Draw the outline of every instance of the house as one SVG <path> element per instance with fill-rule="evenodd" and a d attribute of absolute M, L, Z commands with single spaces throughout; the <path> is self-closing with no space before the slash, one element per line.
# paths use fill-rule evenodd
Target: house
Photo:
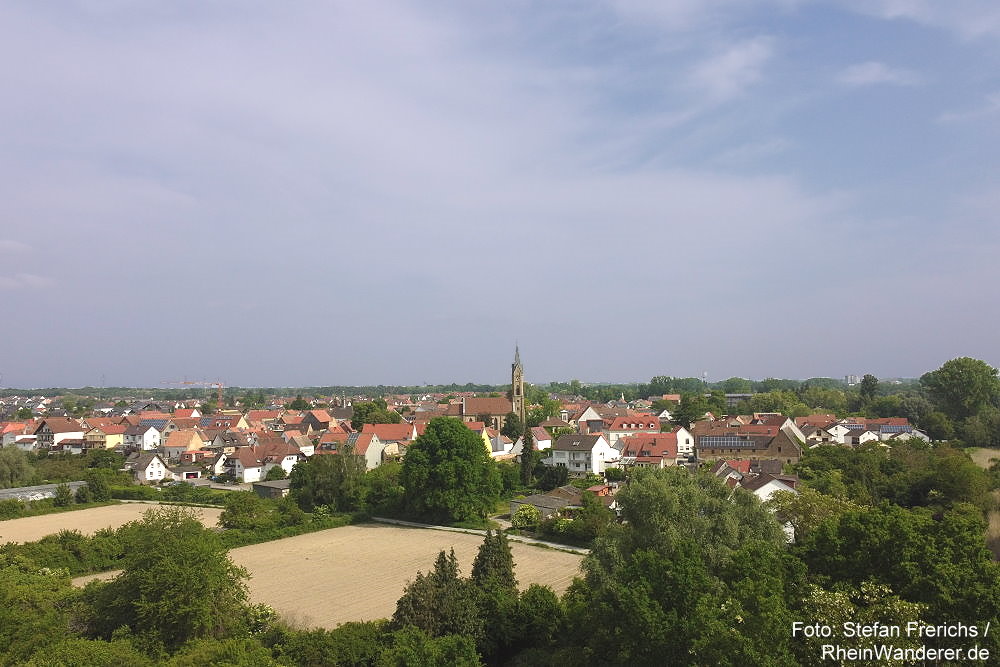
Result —
<path fill-rule="evenodd" d="M 381 441 L 377 433 L 371 432 L 365 433 L 353 433 L 348 436 L 345 446 L 355 454 L 365 457 L 366 469 L 370 470 L 380 465 L 383 461 L 383 455 L 387 445 Z M 340 453 L 340 449 L 333 449 L 322 453 Z M 394 450 L 395 454 L 399 454 L 399 445 L 397 441 Z"/>
<path fill-rule="evenodd" d="M 297 445 L 291 442 L 286 442 L 278 436 L 274 438 L 262 441 L 256 448 L 263 463 L 263 472 L 264 476 L 274 466 L 282 467 L 287 477 L 298 462 L 302 461 L 306 458 Z"/>
<path fill-rule="evenodd" d="M 724 422 L 698 422 L 694 427 L 696 454 L 700 459 L 737 458 L 767 458 L 780 460 L 784 463 L 793 463 L 798 461 L 801 455 L 802 444 L 784 429 L 773 425 L 756 424 L 732 426 Z"/>
<path fill-rule="evenodd" d="M 27 424 L 23 422 L 5 422 L 0 430 L 0 437 L 2 437 L 2 441 L 0 441 L 0 446 L 4 447 L 15 444 L 15 441 L 21 436 L 26 435 L 25 431 Z"/>
<path fill-rule="evenodd" d="M 366 434 L 376 434 L 382 443 L 389 443 L 406 444 L 417 438 L 417 434 L 416 429 L 413 424 L 404 422 L 397 424 L 363 424 L 361 433 Z"/>
<path fill-rule="evenodd" d="M 31 434 L 36 436 L 37 449 L 51 449 L 66 439 L 78 440 L 82 442 L 84 437 L 84 430 L 79 421 L 65 417 L 48 417 L 37 422 L 35 428 Z"/>
<path fill-rule="evenodd" d="M 157 452 L 135 452 L 127 458 L 125 468 L 131 471 L 136 482 L 140 484 L 151 484 L 161 481 L 169 475 L 169 470 L 166 463 Z"/>
<path fill-rule="evenodd" d="M 184 408 L 176 408 L 173 414 L 174 418 L 196 418 L 200 419 L 202 415 L 200 411 L 196 408 L 190 408 L 184 407 Z"/>
<path fill-rule="evenodd" d="M 221 453 L 218 459 L 212 464 L 213 470 L 217 474 L 229 475 L 238 481 L 245 483 L 261 481 L 264 476 L 264 463 L 256 447 L 246 446 L 236 448 L 232 454 Z"/>
<path fill-rule="evenodd" d="M 282 435 L 282 439 L 286 442 L 291 444 L 298 448 L 302 455 L 308 458 L 308 457 L 312 456 L 315 450 L 315 445 L 310 439 L 305 436 L 295 432 L 284 432 Z"/>
<path fill-rule="evenodd" d="M 164 455 L 167 460 L 178 460 L 184 452 L 200 450 L 204 444 L 200 433 L 193 429 L 188 430 L 180 430 L 172 432 L 161 447 Z"/>
<path fill-rule="evenodd" d="M 755 495 L 763 502 L 769 501 L 773 494 L 778 491 L 788 491 L 798 494 L 794 486 L 787 481 L 773 475 L 767 474 L 762 474 L 754 477 L 746 476 L 740 481 L 738 486 L 749 491 Z"/>
<path fill-rule="evenodd" d="M 332 420 L 331 416 L 324 410 L 308 410 L 303 415 L 301 424 L 310 426 L 312 431 L 324 431 L 328 429 Z"/>
<path fill-rule="evenodd" d="M 659 420 L 655 415 L 635 413 L 627 416 L 619 416 L 604 420 L 604 426 L 603 431 L 610 445 L 614 448 L 619 438 L 625 436 L 634 435 L 640 433 L 659 433 L 661 429 Z"/>
<path fill-rule="evenodd" d="M 490 447 L 490 456 L 495 460 L 511 459 L 514 455 L 513 450 L 514 442 L 497 431 L 490 429 L 488 431 Z"/>
<path fill-rule="evenodd" d="M 663 468 L 677 465 L 687 459 L 679 455 L 677 443 L 677 432 L 668 433 L 651 433 L 626 436 L 619 439 L 617 448 L 621 453 L 619 464 L 623 467 L 630 466 Z"/>
<path fill-rule="evenodd" d="M 150 451 L 159 447 L 160 443 L 160 432 L 152 426 L 144 425 L 127 425 L 123 435 L 123 447 L 125 452 L 146 451 Z"/>
<path fill-rule="evenodd" d="M 126 427 L 115 424 L 107 424 L 100 426 L 94 426 L 84 434 L 85 447 L 88 451 L 92 449 L 119 449 L 123 447 L 124 443 L 124 435 Z"/>
<path fill-rule="evenodd" d="M 574 475 L 595 474 L 603 474 L 606 464 L 619 459 L 619 452 L 610 446 L 602 434 L 590 435 L 566 434 L 559 437 L 550 448 L 550 456 L 541 461 L 546 465 L 557 467 L 566 467 L 569 473 Z"/>
<path fill-rule="evenodd" d="M 200 418 L 199 423 L 199 427 L 204 429 L 247 430 L 249 426 L 245 418 L 242 414 L 219 414 Z"/>

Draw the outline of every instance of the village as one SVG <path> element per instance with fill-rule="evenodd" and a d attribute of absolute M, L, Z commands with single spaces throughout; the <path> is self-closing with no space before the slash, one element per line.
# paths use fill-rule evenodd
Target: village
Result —
<path fill-rule="evenodd" d="M 681 394 L 665 394 L 632 400 L 590 401 L 578 395 L 547 395 L 547 414 L 534 411 L 536 424 L 528 417 L 538 405 L 528 404 L 520 353 L 516 351 L 507 392 L 399 395 L 315 398 L 281 397 L 260 409 L 222 409 L 203 414 L 203 399 L 96 404 L 90 416 L 68 417 L 56 397 L 11 397 L 0 400 L 0 408 L 34 415 L 31 419 L 1 421 L 2 444 L 32 453 L 82 455 L 106 449 L 125 456 L 125 467 L 136 484 L 157 485 L 181 483 L 218 488 L 251 489 L 265 497 L 287 496 L 293 467 L 311 457 L 350 452 L 363 457 L 367 471 L 405 457 L 407 449 L 436 417 L 455 418 L 482 440 L 483 447 L 494 461 L 519 463 L 528 447 L 542 465 L 556 469 L 562 480 L 587 478 L 600 482 L 586 488 L 614 508 L 613 496 L 629 468 L 707 467 L 730 486 L 744 488 L 766 502 L 775 491 L 795 492 L 799 479 L 785 469 L 798 462 L 804 449 L 821 445 L 858 446 L 869 442 L 885 447 L 913 438 L 930 443 L 930 435 L 913 426 L 906 417 L 840 417 L 828 412 L 789 417 L 779 413 L 717 414 L 708 411 L 687 424 L 675 418 Z M 559 489 L 514 500 L 510 511 L 529 503 L 545 518 L 580 505 L 580 489 L 563 484 Z M 726 395 L 727 406 L 746 399 L 748 394 Z"/>

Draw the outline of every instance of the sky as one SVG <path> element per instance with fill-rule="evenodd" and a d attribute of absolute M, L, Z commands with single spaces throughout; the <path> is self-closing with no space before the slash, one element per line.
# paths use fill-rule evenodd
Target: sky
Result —
<path fill-rule="evenodd" d="M 157 386 L 179 380 L 223 381 L 228 387 L 509 382 L 514 346 L 519 344 L 527 381 L 647 381 L 653 375 L 726 377 L 915 377 L 958 355 L 996 363 L 1000 324 L 1000 5 L 993 0 L 691 0 L 276 2 L 260 0 L 67 0 L 41 3 L 27 0 L 0 4 L 0 355 L 0 386 Z"/>

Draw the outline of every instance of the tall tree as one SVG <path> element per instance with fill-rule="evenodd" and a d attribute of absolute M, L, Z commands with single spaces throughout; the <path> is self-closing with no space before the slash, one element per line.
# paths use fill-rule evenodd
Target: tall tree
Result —
<path fill-rule="evenodd" d="M 876 376 L 869 374 L 865 374 L 862 379 L 859 388 L 859 393 L 863 401 L 867 403 L 871 402 L 877 394 L 879 382 L 878 378 Z"/>
<path fill-rule="evenodd" d="M 995 405 L 1000 394 L 1000 381 L 997 376 L 998 371 L 983 361 L 967 357 L 961 357 L 946 362 L 937 370 L 924 374 L 920 379 L 921 384 L 928 390 L 932 398 L 944 413 L 953 420 L 959 420 L 974 416 L 987 405 Z"/>
<path fill-rule="evenodd" d="M 474 592 L 468 581 L 460 578 L 457 561 L 453 549 L 447 554 L 442 550 L 435 561 L 434 569 L 426 575 L 418 572 L 414 580 L 406 586 L 391 620 L 391 628 L 400 629 L 412 625 L 433 637 L 455 634 L 468 636 L 477 641 L 481 639 L 483 628 L 478 612 Z"/>
<path fill-rule="evenodd" d="M 537 460 L 537 453 L 534 447 L 534 439 L 530 429 L 525 429 L 522 444 L 522 450 L 519 464 L 520 480 L 523 486 L 527 486 L 531 484 Z"/>
<path fill-rule="evenodd" d="M 513 441 L 522 436 L 525 430 L 525 428 L 518 415 L 513 412 L 509 412 L 505 417 L 503 426 L 500 430 L 501 434 L 509 438 Z"/>
<path fill-rule="evenodd" d="M 338 511 L 350 511 L 358 509 L 364 502 L 366 488 L 364 480 L 366 465 L 364 457 L 354 453 L 354 447 L 343 442 L 339 447 L 336 454 L 314 455 L 306 461 L 298 463 L 293 469 L 290 478 L 290 488 L 292 496 L 303 510 L 310 512 L 316 507 L 326 505 Z"/>
<path fill-rule="evenodd" d="M 735 494 L 717 479 L 676 469 L 636 470 L 629 484 L 617 494 L 625 522 L 611 527 L 603 538 L 597 540 L 583 564 L 584 578 L 574 583 L 567 595 L 569 639 L 581 650 L 582 663 L 602 660 L 612 664 L 793 664 L 787 635 L 791 617 L 784 600 L 786 582 L 783 537 L 778 523 L 753 495 L 743 492 Z"/>
<path fill-rule="evenodd" d="M 409 446 L 403 462 L 400 481 L 405 490 L 404 504 L 414 515 L 431 521 L 447 523 L 473 519 L 483 519 L 494 506 L 502 487 L 499 471 L 487 452 L 480 437 L 457 419 L 438 416 L 429 422 L 424 433 Z"/>

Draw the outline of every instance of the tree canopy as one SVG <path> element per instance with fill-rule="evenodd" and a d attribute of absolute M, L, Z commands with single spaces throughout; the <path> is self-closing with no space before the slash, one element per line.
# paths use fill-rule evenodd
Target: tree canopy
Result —
<path fill-rule="evenodd" d="M 186 508 L 163 507 L 145 512 L 143 519 L 126 525 L 120 532 L 123 549 L 122 572 L 110 582 L 91 582 L 85 592 L 94 610 L 88 624 L 97 637 L 109 638 L 118 628 L 125 627 L 134 633 L 152 636 L 169 648 L 178 646 L 189 639 L 226 636 L 245 623 L 244 605 L 247 598 L 247 571 L 232 562 L 219 536 L 202 525 L 195 511 Z"/>
<path fill-rule="evenodd" d="M 455 418 L 437 417 L 429 422 L 424 433 L 409 446 L 402 467 L 400 481 L 405 490 L 404 505 L 412 515 L 431 521 L 447 523 L 475 519 L 483 519 L 494 506 L 502 487 L 499 471 L 487 452 L 481 437 Z"/>

